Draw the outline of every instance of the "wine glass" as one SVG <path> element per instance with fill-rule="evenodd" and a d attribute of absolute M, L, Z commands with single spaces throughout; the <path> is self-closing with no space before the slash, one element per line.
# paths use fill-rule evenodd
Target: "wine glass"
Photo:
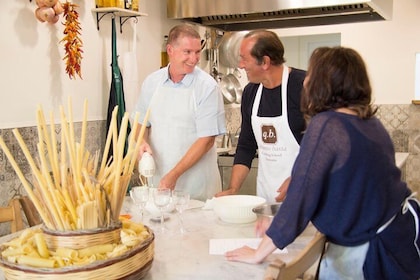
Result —
<path fill-rule="evenodd" d="M 188 207 L 190 196 L 188 192 L 180 190 L 174 190 L 172 193 L 172 198 L 176 209 L 178 214 L 180 225 L 180 230 L 181 234 L 183 234 L 187 231 L 184 226 L 182 214 L 184 210 Z"/>
<path fill-rule="evenodd" d="M 133 187 L 130 191 L 130 196 L 133 201 L 136 205 L 140 205 L 141 211 L 141 220 L 143 224 L 144 212 L 146 204 L 149 199 L 149 187 L 147 186 L 135 186 L 137 187 Z"/>
<path fill-rule="evenodd" d="M 154 202 L 157 208 L 159 208 L 161 216 L 160 217 L 160 232 L 162 233 L 166 231 L 164 223 L 164 213 L 163 211 L 166 206 L 169 205 L 171 196 L 171 190 L 169 189 L 164 189 L 166 188 L 161 189 L 157 188 L 159 189 L 155 189 L 153 194 Z"/>

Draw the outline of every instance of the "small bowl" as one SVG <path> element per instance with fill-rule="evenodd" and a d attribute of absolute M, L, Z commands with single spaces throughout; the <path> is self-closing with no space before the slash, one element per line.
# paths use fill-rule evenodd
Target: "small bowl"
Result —
<path fill-rule="evenodd" d="M 277 203 L 273 204 L 264 204 L 253 208 L 252 210 L 257 216 L 258 217 L 262 217 L 273 218 L 281 207 L 282 203 Z"/>
<path fill-rule="evenodd" d="M 255 221 L 257 217 L 255 213 L 251 210 L 255 207 L 265 203 L 266 201 L 264 198 L 256 196 L 250 195 L 229 195 L 227 196 L 218 197 L 214 199 L 214 206 L 213 208 L 217 216 L 223 221 L 229 223 L 249 223 Z"/>

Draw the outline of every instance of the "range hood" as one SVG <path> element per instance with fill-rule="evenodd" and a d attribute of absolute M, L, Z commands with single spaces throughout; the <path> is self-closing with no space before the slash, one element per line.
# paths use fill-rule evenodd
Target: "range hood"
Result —
<path fill-rule="evenodd" d="M 167 0 L 167 17 L 173 19 L 180 19 L 200 24 L 201 25 L 227 31 L 236 31 L 256 29 L 268 29 L 297 27 L 372 21 L 391 20 L 393 0 L 299 0 L 184 0 Z"/>

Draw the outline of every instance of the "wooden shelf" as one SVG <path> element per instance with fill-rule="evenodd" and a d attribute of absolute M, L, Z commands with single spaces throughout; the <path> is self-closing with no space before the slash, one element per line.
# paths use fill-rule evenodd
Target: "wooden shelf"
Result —
<path fill-rule="evenodd" d="M 92 12 L 96 13 L 97 24 L 97 28 L 99 31 L 99 23 L 103 17 L 109 14 L 110 14 L 115 17 L 119 17 L 120 21 L 120 33 L 122 33 L 122 27 L 127 20 L 131 18 L 135 18 L 137 21 L 137 17 L 146 16 L 148 16 L 148 14 L 135 11 L 121 8 L 113 7 L 105 7 L 103 8 L 96 8 L 92 9 Z"/>

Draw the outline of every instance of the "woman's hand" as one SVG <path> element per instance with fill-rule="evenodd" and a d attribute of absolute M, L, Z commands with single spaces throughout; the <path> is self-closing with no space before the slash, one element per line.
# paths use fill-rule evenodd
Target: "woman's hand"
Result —
<path fill-rule="evenodd" d="M 247 246 L 243 246 L 243 247 L 230 251 L 226 252 L 225 256 L 228 261 L 235 261 L 247 263 L 252 264 L 257 264 L 262 262 L 262 260 L 258 259 L 256 253 L 256 249 L 253 249 Z"/>
<path fill-rule="evenodd" d="M 257 249 L 254 249 L 247 246 L 242 247 L 225 253 L 225 256 L 228 261 L 234 261 L 247 263 L 252 264 L 257 264 L 263 262 L 265 258 L 271 254 L 276 248 L 276 247 L 270 238 L 265 234 Z"/>
<path fill-rule="evenodd" d="M 271 225 L 272 219 L 273 218 L 265 217 L 259 217 L 257 220 L 255 227 L 256 236 L 259 237 L 263 237 L 266 231 L 269 227 Z"/>

